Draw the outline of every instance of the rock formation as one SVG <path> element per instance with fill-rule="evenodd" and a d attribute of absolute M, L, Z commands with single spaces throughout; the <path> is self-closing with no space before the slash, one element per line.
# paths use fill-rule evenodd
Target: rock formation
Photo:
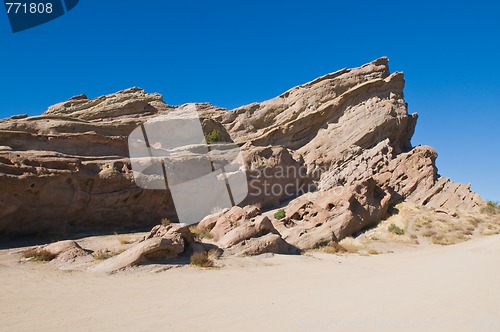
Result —
<path fill-rule="evenodd" d="M 267 252 L 290 253 L 340 240 L 375 224 L 388 216 L 389 209 L 399 202 L 406 201 L 452 213 L 456 210 L 478 212 L 485 203 L 468 185 L 454 183 L 438 174 L 435 162 L 438 154 L 430 147 L 422 146 L 412 147 L 411 140 L 417 121 L 417 114 L 409 114 L 403 91 L 405 81 L 402 73 L 389 73 L 388 58 L 381 58 L 358 68 L 340 70 L 289 90 L 274 99 L 241 107 L 230 111 L 207 104 L 196 104 L 205 133 L 217 130 L 221 140 L 240 144 L 245 160 L 250 193 L 240 207 L 222 211 L 207 217 L 198 226 L 214 236 L 218 246 L 229 252 L 252 254 Z M 167 217 L 175 221 L 175 209 L 169 192 L 143 189 L 135 185 L 130 165 L 127 137 L 138 125 L 160 114 L 179 108 L 164 103 L 161 96 L 134 88 L 93 99 L 81 95 L 51 107 L 39 117 L 18 116 L 0 121 L 0 234 L 30 234 L 49 229 L 83 227 L 151 227 Z M 152 238 L 128 255 L 131 264 L 143 258 L 144 252 L 177 244 L 177 253 L 182 252 L 181 240 L 167 240 L 161 236 Z M 278 220 L 264 212 L 282 206 L 285 211 L 286 218 Z"/>

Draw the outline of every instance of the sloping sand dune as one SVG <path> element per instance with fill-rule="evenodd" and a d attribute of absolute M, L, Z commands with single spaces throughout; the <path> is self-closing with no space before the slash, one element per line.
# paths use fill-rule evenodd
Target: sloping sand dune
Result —
<path fill-rule="evenodd" d="M 141 269 L 109 275 L 97 275 L 84 272 L 63 272 L 55 269 L 51 264 L 29 263 L 17 264 L 17 256 L 10 251 L 0 251 L 0 331 L 57 331 L 61 330 L 82 331 L 290 331 L 500 331 L 500 235 L 477 239 L 452 246 L 429 246 L 398 253 L 373 256 L 339 256 L 317 253 L 306 256 L 264 256 L 232 259 L 226 262 L 226 267 L 216 270 L 203 270 L 187 266 L 157 273 Z"/>

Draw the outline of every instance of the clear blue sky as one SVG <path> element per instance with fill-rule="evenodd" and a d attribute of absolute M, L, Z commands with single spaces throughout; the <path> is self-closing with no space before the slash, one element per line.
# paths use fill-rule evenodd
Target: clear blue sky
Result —
<path fill-rule="evenodd" d="M 418 112 L 420 117 L 413 143 L 431 145 L 437 149 L 440 173 L 462 183 L 471 182 L 474 189 L 487 199 L 500 201 L 499 148 L 500 138 L 500 4 L 495 1 L 444 2 L 440 5 L 435 1 L 255 1 L 81 0 L 77 7 L 59 19 L 27 31 L 12 35 L 4 9 L 0 10 L 0 36 L 2 72 L 0 78 L 0 118 L 22 113 L 39 114 L 50 105 L 82 93 L 94 97 L 134 86 L 161 93 L 168 104 L 177 104 L 193 101 L 206 101 L 219 106 L 230 108 L 271 98 L 292 87 L 341 68 L 358 66 L 381 56 L 389 56 L 391 71 L 405 71 L 407 84 L 405 94 L 411 112 Z"/>

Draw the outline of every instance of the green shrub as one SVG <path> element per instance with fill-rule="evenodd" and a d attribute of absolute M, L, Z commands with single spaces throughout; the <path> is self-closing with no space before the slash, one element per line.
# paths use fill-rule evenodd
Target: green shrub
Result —
<path fill-rule="evenodd" d="M 388 227 L 388 231 L 393 233 L 397 235 L 404 235 L 404 230 L 397 226 L 398 225 L 392 224 Z"/>
<path fill-rule="evenodd" d="M 280 209 L 274 214 L 274 218 L 278 219 L 279 220 L 285 218 L 286 214 L 284 210 L 285 209 Z"/>
<path fill-rule="evenodd" d="M 205 142 L 208 144 L 215 142 L 220 142 L 221 140 L 221 136 L 218 130 L 214 129 L 210 132 L 205 134 Z"/>

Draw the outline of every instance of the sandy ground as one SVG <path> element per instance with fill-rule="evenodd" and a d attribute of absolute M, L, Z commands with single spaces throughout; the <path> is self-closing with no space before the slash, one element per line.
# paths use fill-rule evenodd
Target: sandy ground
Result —
<path fill-rule="evenodd" d="M 225 268 L 207 270 L 186 266 L 154 273 L 150 270 L 136 270 L 109 275 L 97 275 L 86 272 L 66 272 L 55 269 L 51 264 L 30 262 L 18 263 L 18 256 L 11 250 L 0 251 L 0 331 L 153 331 L 301 331 L 500 331 L 500 235 L 494 235 L 451 246 L 426 246 L 391 254 L 371 256 L 340 256 L 318 253 L 302 256 L 265 255 L 257 257 L 233 258 L 225 262 Z"/>

